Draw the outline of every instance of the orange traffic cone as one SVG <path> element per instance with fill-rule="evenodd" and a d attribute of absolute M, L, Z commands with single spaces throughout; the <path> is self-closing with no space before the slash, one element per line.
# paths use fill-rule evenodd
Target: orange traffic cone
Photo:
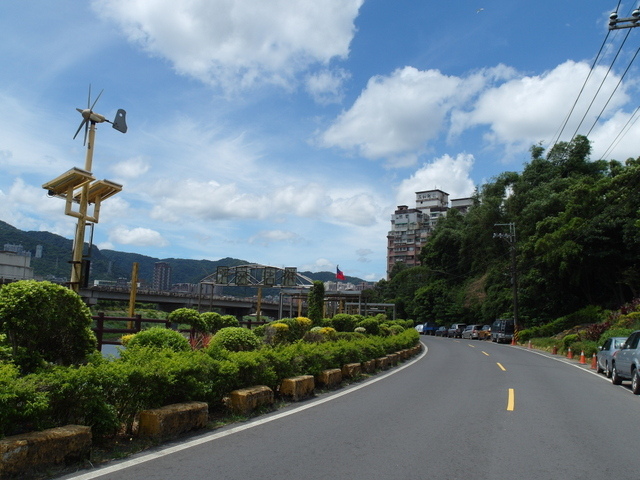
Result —
<path fill-rule="evenodd" d="M 596 370 L 597 370 L 597 358 L 595 353 L 593 353 L 591 363 L 591 369 Z"/>
<path fill-rule="evenodd" d="M 532 349 L 532 344 L 530 340 L 528 342 L 528 349 Z"/>
<path fill-rule="evenodd" d="M 570 347 L 568 348 L 567 357 L 569 359 L 573 359 L 573 352 L 572 352 Z"/>
<path fill-rule="evenodd" d="M 558 347 L 554 345 L 552 349 L 552 353 L 553 355 L 557 355 L 558 351 Z"/>
<path fill-rule="evenodd" d="M 585 355 L 583 349 L 581 352 L 579 363 L 582 364 L 586 364 L 586 360 Z"/>

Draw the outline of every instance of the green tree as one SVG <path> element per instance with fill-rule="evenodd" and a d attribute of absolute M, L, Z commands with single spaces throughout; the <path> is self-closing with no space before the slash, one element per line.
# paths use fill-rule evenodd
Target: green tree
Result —
<path fill-rule="evenodd" d="M 311 319 L 314 325 L 320 325 L 323 317 L 324 301 L 324 295 L 325 291 L 323 282 L 314 280 L 313 285 L 310 289 L 308 297 L 308 318 Z"/>
<path fill-rule="evenodd" d="M 30 280 L 23 280 L 3 286 L 0 290 L 0 331 L 6 334 L 11 345 L 14 361 L 25 371 L 33 371 L 46 362 L 64 365 L 69 365 L 85 362 L 89 355 L 96 352 L 96 339 L 91 329 L 92 319 L 90 311 L 77 294 L 69 289 L 53 283 Z"/>

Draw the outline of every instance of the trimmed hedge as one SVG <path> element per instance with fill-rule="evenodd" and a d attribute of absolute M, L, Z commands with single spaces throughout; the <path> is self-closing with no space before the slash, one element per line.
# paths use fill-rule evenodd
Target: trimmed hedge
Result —
<path fill-rule="evenodd" d="M 95 437 L 110 435 L 122 429 L 131 431 L 136 414 L 142 410 L 185 401 L 206 401 L 213 409 L 221 407 L 223 398 L 235 389 L 260 384 L 275 388 L 281 379 L 306 374 L 317 374 L 327 368 L 338 368 L 347 363 L 369 360 L 416 345 L 420 337 L 413 328 L 396 335 L 385 337 L 373 337 L 342 339 L 320 343 L 295 342 L 287 345 L 265 346 L 257 350 L 233 352 L 218 345 L 202 350 L 177 351 L 146 346 L 134 346 L 123 350 L 121 358 L 107 360 L 99 358 L 84 366 L 70 367 L 54 367 L 41 373 L 20 377 L 17 368 L 10 364 L 0 362 L 0 436 L 70 424 L 91 425 Z"/>

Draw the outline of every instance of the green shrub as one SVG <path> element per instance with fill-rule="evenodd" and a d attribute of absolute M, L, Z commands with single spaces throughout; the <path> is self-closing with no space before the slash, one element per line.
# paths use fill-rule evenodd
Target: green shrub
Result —
<path fill-rule="evenodd" d="M 352 332 L 356 325 L 356 320 L 353 315 L 341 313 L 334 316 L 331 320 L 332 327 L 339 332 Z"/>
<path fill-rule="evenodd" d="M 544 337 L 540 338 L 530 338 L 526 340 L 530 340 L 532 344 L 535 348 L 550 351 L 555 347 L 560 350 L 562 346 L 562 342 L 556 338 L 550 337 Z"/>
<path fill-rule="evenodd" d="M 90 310 L 76 293 L 60 285 L 32 280 L 23 280 L 0 287 L 0 332 L 7 334 L 11 346 L 13 359 L 24 372 L 34 371 L 46 362 L 65 365 L 84 363 L 97 348 L 96 338 L 91 329 L 92 319 Z"/>
<path fill-rule="evenodd" d="M 294 318 L 284 318 L 270 324 L 279 323 L 287 325 L 288 329 L 283 341 L 292 342 L 302 339 L 307 332 L 312 328 L 312 324 L 311 320 L 305 317 L 298 317 Z"/>
<path fill-rule="evenodd" d="M 613 337 L 627 337 L 635 330 L 630 328 L 611 328 L 603 333 L 598 340 L 598 345 L 603 345 L 606 340 Z"/>
<path fill-rule="evenodd" d="M 20 377 L 18 368 L 12 364 L 0 362 L 0 438 L 6 435 L 13 435 L 40 429 L 46 427 L 46 413 L 48 409 L 48 398 L 46 392 L 38 389 L 36 384 L 28 377 Z"/>
<path fill-rule="evenodd" d="M 167 317 L 171 322 L 179 324 L 186 324 L 192 327 L 196 332 L 203 333 L 208 332 L 208 325 L 206 321 L 202 319 L 201 314 L 194 309 L 188 308 L 180 308 L 171 312 Z"/>
<path fill-rule="evenodd" d="M 274 390 L 277 388 L 279 379 L 274 368 L 270 362 L 271 358 L 265 355 L 260 351 L 241 351 L 230 353 L 228 359 L 232 363 L 238 368 L 238 373 L 234 378 L 231 386 L 231 390 L 256 385 L 266 385 Z"/>
<path fill-rule="evenodd" d="M 221 318 L 221 328 L 236 327 L 240 327 L 240 323 L 236 317 L 232 315 L 222 315 Z"/>
<path fill-rule="evenodd" d="M 260 345 L 260 341 L 256 335 L 251 331 L 247 329 L 239 327 L 227 327 L 229 328 L 224 328 L 217 332 L 212 339 L 210 345 L 220 346 L 230 351 L 244 351 L 257 349 Z"/>
<path fill-rule="evenodd" d="M 215 312 L 203 312 L 205 313 L 200 313 L 200 317 L 203 323 L 204 328 L 203 332 L 210 333 L 214 333 L 218 331 L 222 326 L 222 317 L 219 313 Z"/>
<path fill-rule="evenodd" d="M 353 331 L 355 332 L 338 332 L 337 335 L 337 339 L 340 340 L 344 340 L 353 341 L 360 340 L 366 338 L 366 335 L 362 332 L 357 332 Z"/>
<path fill-rule="evenodd" d="M 92 434 L 98 437 L 115 434 L 120 428 L 121 424 L 116 407 L 108 401 L 105 395 L 105 387 L 113 381 L 104 362 L 96 365 L 92 364 L 75 368 L 69 368 L 59 367 L 33 378 L 40 391 L 45 392 L 48 398 L 47 421 L 46 427 L 53 427 L 70 424 L 86 425 L 92 427 Z"/>
<path fill-rule="evenodd" d="M 190 349 L 189 341 L 178 332 L 173 330 L 160 327 L 155 327 L 142 331 L 136 334 L 128 341 L 126 346 L 130 349 L 141 346 L 145 347 L 164 348 L 168 348 L 174 351 L 186 351 Z"/>
<path fill-rule="evenodd" d="M 577 342 L 572 345 L 572 351 L 576 353 L 576 354 L 580 354 L 584 352 L 586 358 L 589 359 L 594 355 L 592 354 L 597 354 L 598 350 L 598 345 L 596 341 L 586 340 L 581 341 Z"/>
<path fill-rule="evenodd" d="M 567 349 L 571 347 L 573 343 L 575 343 L 579 341 L 579 335 L 577 334 L 570 334 L 565 336 L 562 340 L 563 345 L 564 349 Z"/>
<path fill-rule="evenodd" d="M 380 324 L 375 318 L 369 317 L 359 322 L 357 326 L 365 329 L 367 334 L 372 335 L 378 335 L 380 332 Z"/>
<path fill-rule="evenodd" d="M 403 326 L 395 324 L 396 325 L 392 325 L 389 327 L 390 333 L 390 334 L 395 335 L 396 335 L 404 331 L 405 329 Z"/>
<path fill-rule="evenodd" d="M 271 345 L 279 344 L 289 342 L 290 338 L 289 332 L 291 328 L 286 323 L 278 321 L 269 324 L 265 326 L 264 333 L 264 343 Z"/>

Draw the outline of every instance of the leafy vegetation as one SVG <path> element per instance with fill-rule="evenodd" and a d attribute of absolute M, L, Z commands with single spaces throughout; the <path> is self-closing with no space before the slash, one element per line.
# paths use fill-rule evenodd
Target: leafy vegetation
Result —
<path fill-rule="evenodd" d="M 68 365 L 85 362 L 91 354 L 96 352 L 96 339 L 90 327 L 92 320 L 90 311 L 77 294 L 62 286 L 48 282 L 37 282 L 30 279 L 9 284 L 0 288 L 0 332 L 4 334 L 12 351 L 12 360 L 25 372 L 34 371 L 46 363 Z"/>
<path fill-rule="evenodd" d="M 199 314 L 193 310 L 182 309 L 169 315 L 173 320 L 211 328 L 210 322 L 197 317 L 213 318 L 222 325 L 208 346 L 191 343 L 178 332 L 161 327 L 149 328 L 126 338 L 119 358 L 91 355 L 67 366 L 41 361 L 26 375 L 18 368 L 13 350 L 5 351 L 0 359 L 0 436 L 70 424 L 90 425 L 95 438 L 105 438 L 119 433 L 131 433 L 138 411 L 169 404 L 193 400 L 208 402 L 213 410 L 222 409 L 223 399 L 234 389 L 259 384 L 276 388 L 281 379 L 292 376 L 319 373 L 326 368 L 336 368 L 348 363 L 367 360 L 410 347 L 418 342 L 418 333 L 412 328 L 404 330 L 411 322 L 403 321 L 389 322 L 384 315 L 361 320 L 376 323 L 385 337 L 352 332 L 338 332 L 325 321 L 326 326 L 313 327 L 310 318 L 301 317 L 273 322 L 261 330 L 261 338 L 250 330 L 238 327 L 236 319 Z M 4 289 L 17 295 L 4 295 L 14 304 L 19 293 L 28 297 L 36 288 L 18 289 L 14 292 Z M 266 342 L 270 328 L 284 333 L 278 341 Z M 355 325 L 356 318 L 339 317 L 337 323 Z M 51 330 L 51 323 L 41 323 L 42 328 Z M 70 290 L 55 286 L 74 295 Z M 62 296 L 67 303 L 71 297 Z M 24 311 L 30 315 L 38 312 Z M 6 314 L 2 319 L 7 324 Z"/>
<path fill-rule="evenodd" d="M 388 281 L 380 281 L 375 292 L 377 302 L 395 302 L 398 316 L 423 322 L 432 321 L 442 325 L 457 322 L 490 324 L 495 318 L 512 317 L 512 282 L 510 243 L 494 237 L 494 233 L 505 233 L 505 224 L 515 224 L 516 237 L 515 241 L 520 323 L 523 328 L 539 327 L 587 308 L 613 309 L 640 296 L 640 196 L 636 193 L 640 182 L 640 159 L 628 159 L 625 163 L 590 159 L 590 145 L 587 138 L 579 136 L 569 143 L 558 143 L 547 155 L 541 146 L 531 147 L 531 158 L 521 173 L 505 172 L 480 187 L 474 195 L 475 203 L 464 216 L 453 210 L 440 219 L 421 254 L 421 266 L 409 268 L 400 264 L 394 268 Z"/>

